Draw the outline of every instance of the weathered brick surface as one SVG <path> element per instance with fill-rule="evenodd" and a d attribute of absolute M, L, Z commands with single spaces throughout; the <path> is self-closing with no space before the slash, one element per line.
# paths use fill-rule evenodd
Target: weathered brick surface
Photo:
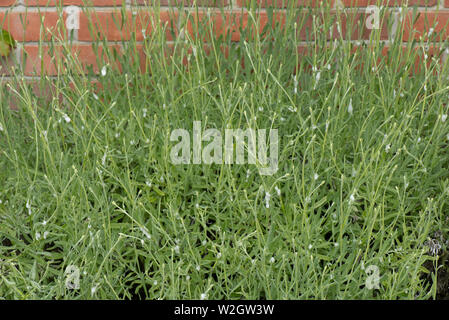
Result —
<path fill-rule="evenodd" d="M 7 12 L 9 13 L 0 12 L 0 28 L 8 30 L 17 41 L 23 42 L 38 41 L 41 39 L 48 40 L 52 37 L 56 36 L 60 38 L 63 34 L 57 23 L 59 18 L 58 12 Z M 64 13 L 62 18 L 65 18 Z"/>
<path fill-rule="evenodd" d="M 229 4 L 229 0 L 197 0 L 196 2 L 198 6 L 211 7 L 217 7 L 226 6 Z M 160 5 L 163 6 L 181 6 L 179 5 L 189 6 L 193 5 L 195 1 L 193 0 L 160 0 Z M 154 3 L 154 0 L 131 0 L 132 3 L 140 5 L 144 5 L 151 6 L 152 3 Z"/>
<path fill-rule="evenodd" d="M 357 23 L 366 19 L 365 7 L 379 4 L 378 0 L 238 0 L 160 0 L 161 10 L 152 10 L 156 0 L 68 0 L 0 0 L 0 27 L 9 30 L 15 39 L 23 45 L 23 53 L 28 59 L 26 64 L 22 66 L 27 75 L 54 74 L 61 71 L 62 65 L 54 65 L 57 58 L 64 58 L 64 50 L 60 47 L 52 50 L 49 44 L 50 40 L 67 40 L 67 35 L 64 29 L 68 15 L 64 13 L 60 14 L 58 7 L 76 6 L 80 7 L 79 28 L 74 34 L 72 53 L 77 53 L 83 70 L 90 65 L 98 72 L 97 59 L 91 43 L 97 40 L 108 40 L 111 48 L 115 46 L 120 50 L 121 42 L 136 38 L 142 69 L 147 69 L 142 42 L 145 38 L 154 32 L 151 22 L 166 26 L 166 33 L 161 36 L 171 42 L 181 35 L 179 28 L 183 19 L 184 10 L 174 10 L 168 6 L 184 7 L 191 15 L 185 31 L 191 36 L 203 40 L 205 44 L 210 40 L 210 34 L 206 32 L 199 32 L 197 27 L 201 24 L 211 25 L 214 35 L 230 36 L 232 41 L 240 41 L 243 37 L 247 40 L 272 22 L 269 18 L 269 7 L 276 7 L 273 21 L 278 29 L 285 26 L 289 7 L 316 7 L 327 5 L 334 8 L 331 13 L 334 21 L 330 26 L 320 22 L 320 15 L 315 16 L 318 23 L 314 24 L 310 15 L 302 24 L 298 18 L 298 39 L 305 43 L 314 39 L 316 34 L 325 34 L 329 40 L 339 37 L 349 40 L 369 39 L 373 34 L 373 30 L 368 29 L 365 23 Z M 425 39 L 435 33 L 441 32 L 443 40 L 449 37 L 449 0 L 408 0 L 408 6 L 418 7 L 418 15 L 413 21 L 412 10 L 407 12 L 404 20 L 400 22 L 398 31 L 404 41 Z M 254 5 L 261 8 L 258 23 L 258 28 L 249 33 L 242 34 L 241 30 L 251 22 L 251 17 L 245 7 Z M 399 21 L 388 13 L 381 22 L 379 34 L 381 40 L 389 40 L 389 35 L 387 26 Z M 9 75 L 16 62 L 9 58 L 0 58 L 0 75 Z M 406 0 L 382 0 L 381 4 L 391 11 L 395 6 L 404 4 Z M 349 37 L 347 31 L 352 23 L 356 24 L 353 34 Z M 197 11 L 190 8 L 194 3 L 201 7 Z M 41 40 L 45 41 L 40 53 L 38 44 Z M 344 13 L 335 7 L 347 7 Z M 139 7 L 131 11 L 130 3 Z M 210 15 L 211 21 L 206 23 L 206 14 Z"/>
<path fill-rule="evenodd" d="M 13 5 L 17 3 L 19 1 L 15 0 L 4 0 L 0 1 L 0 7 L 8 7 Z"/>
<path fill-rule="evenodd" d="M 81 6 L 85 5 L 90 6 L 100 6 L 98 7 L 110 6 L 121 5 L 127 1 L 125 0 L 25 0 L 25 5 L 30 6 L 40 6 L 42 7 L 49 6 L 49 7 L 62 5 L 65 6 L 72 5 Z"/>
<path fill-rule="evenodd" d="M 257 0 L 256 5 L 262 8 L 272 7 L 281 8 L 287 8 L 291 6 L 296 7 L 302 7 L 309 6 L 316 7 L 320 5 L 320 4 L 329 3 L 332 5 L 334 2 L 334 0 L 293 0 L 295 1 L 287 0 Z M 252 1 L 250 0 L 237 0 L 238 6 L 245 7 L 250 5 Z"/>
<path fill-rule="evenodd" d="M 406 18 L 403 22 L 403 37 L 404 41 L 408 41 L 409 39 L 413 39 L 417 40 L 422 37 L 426 39 L 434 34 L 441 32 L 441 36 L 445 39 L 449 37 L 449 30 L 448 26 L 449 18 L 449 12 L 440 12 L 428 11 L 426 12 L 422 12 L 414 18 L 412 12 L 409 12 Z"/>
<path fill-rule="evenodd" d="M 60 46 L 54 47 L 46 45 L 41 47 L 37 45 L 25 45 L 23 51 L 27 58 L 23 69 L 26 75 L 30 76 L 39 75 L 48 75 L 52 76 L 61 73 L 65 72 L 65 67 L 62 63 L 67 57 L 78 62 L 79 72 L 86 72 L 88 65 L 92 67 L 94 72 L 98 72 L 103 66 L 98 66 L 97 61 L 104 61 L 105 64 L 109 64 L 113 68 L 120 68 L 120 66 L 111 59 L 113 55 L 114 49 L 119 55 L 122 51 L 121 46 L 117 44 L 109 46 L 107 53 L 101 45 L 99 48 L 98 53 L 91 45 L 83 44 L 78 44 L 80 45 L 71 46 L 70 49 Z"/>
<path fill-rule="evenodd" d="M 366 7 L 372 5 L 378 5 L 378 2 L 379 3 L 384 6 L 388 6 L 390 7 L 397 6 L 401 6 L 406 1 L 398 0 L 383 0 L 379 2 L 375 0 L 341 0 L 342 3 L 347 7 Z M 437 0 L 409 0 L 408 2 L 408 6 L 411 7 L 415 6 L 422 7 L 431 7 L 436 5 L 437 4 Z"/>
<path fill-rule="evenodd" d="M 162 25 L 166 23 L 170 26 L 167 28 L 167 40 L 172 40 L 170 33 L 171 26 L 176 26 L 177 21 L 177 17 L 176 13 L 165 11 L 161 11 L 157 17 L 155 13 L 144 11 L 138 12 L 135 16 L 135 25 L 131 22 L 133 14 L 128 10 L 126 19 L 123 19 L 122 13 L 118 10 L 109 10 L 100 12 L 80 13 L 80 29 L 78 32 L 78 39 L 82 41 L 93 41 L 99 39 L 106 39 L 110 41 L 130 40 L 132 32 L 135 32 L 137 41 L 142 41 L 145 35 L 151 34 L 151 21 L 157 21 Z"/>

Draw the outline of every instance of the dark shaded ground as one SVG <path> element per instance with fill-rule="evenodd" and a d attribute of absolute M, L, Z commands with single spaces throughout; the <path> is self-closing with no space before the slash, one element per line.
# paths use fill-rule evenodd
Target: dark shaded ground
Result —
<path fill-rule="evenodd" d="M 437 289 L 436 300 L 449 300 L 449 253 L 447 247 L 448 242 L 443 236 L 442 232 L 438 231 L 434 233 L 433 238 L 429 240 L 426 244 L 429 248 L 429 254 L 434 255 L 438 255 L 438 261 L 426 261 L 423 266 L 430 272 L 425 275 L 425 280 L 431 284 L 433 280 L 432 281 L 432 276 L 437 270 Z M 445 249 L 441 248 L 443 243 L 444 248 Z"/>

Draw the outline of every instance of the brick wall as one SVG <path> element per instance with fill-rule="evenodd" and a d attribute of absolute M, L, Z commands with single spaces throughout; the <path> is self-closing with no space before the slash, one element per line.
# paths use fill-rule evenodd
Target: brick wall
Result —
<path fill-rule="evenodd" d="M 143 10 L 143 15 L 156 14 L 147 9 L 148 1 L 144 0 L 0 0 L 0 27 L 9 30 L 19 44 L 13 55 L 6 59 L 0 57 L 0 74 L 4 77 L 9 75 L 12 66 L 23 63 L 24 54 L 27 58 L 25 64 L 21 66 L 27 76 L 38 76 L 43 73 L 54 76 L 58 71 L 52 62 L 52 58 L 58 53 L 48 51 L 45 44 L 41 53 L 39 49 L 39 40 L 48 41 L 51 37 L 64 38 L 69 36 L 61 32 L 60 25 L 66 22 L 69 13 L 58 14 L 57 6 L 70 6 L 87 7 L 95 10 L 94 20 L 98 27 L 98 34 L 93 36 L 88 27 L 88 19 L 82 9 L 79 15 L 79 28 L 73 32 L 73 45 L 72 49 L 78 56 L 83 65 L 93 65 L 95 70 L 100 69 L 96 65 L 96 55 L 93 50 L 91 43 L 96 37 L 105 38 L 113 45 L 120 46 L 120 41 L 131 37 L 131 29 L 126 27 L 117 27 L 114 22 L 121 16 L 119 6 L 126 5 L 128 10 L 124 13 L 131 17 L 136 10 L 136 6 Z M 245 24 L 248 18 L 247 10 L 248 0 L 200 0 L 196 2 L 200 7 L 200 16 L 209 9 L 215 22 L 216 33 L 232 31 L 232 40 L 238 41 L 240 36 L 238 27 L 241 23 Z M 444 36 L 449 35 L 449 27 L 445 25 L 449 22 L 449 0 L 408 0 L 408 6 L 418 6 L 419 17 L 414 23 L 410 23 L 403 28 L 404 38 L 407 39 L 412 29 L 416 30 L 415 39 L 428 34 L 434 21 L 434 32 L 443 31 Z M 371 0 L 322 0 L 327 2 L 337 15 L 337 8 L 352 8 L 362 13 L 368 5 L 375 5 L 379 1 Z M 188 8 L 194 0 L 160 0 L 161 8 L 157 19 L 161 22 L 176 23 L 177 17 L 168 7 L 171 3 L 177 5 L 181 3 Z M 267 23 L 267 12 L 265 8 L 273 6 L 281 9 L 278 17 L 280 21 L 286 10 L 282 0 L 253 0 L 252 5 L 260 5 L 261 25 Z M 138 19 L 136 29 L 136 39 L 140 44 L 145 37 L 145 33 L 152 31 Z M 296 0 L 293 5 L 300 6 L 319 6 L 323 2 L 316 0 Z M 397 11 L 396 5 L 405 3 L 400 0 L 383 0 L 384 5 L 390 8 L 392 13 Z M 382 27 L 381 40 L 388 41 L 389 36 L 383 22 Z M 368 39 L 370 30 L 362 30 L 360 38 Z M 305 41 L 307 34 L 305 30 L 299 33 L 301 40 Z M 225 19 L 220 13 L 221 9 L 225 9 L 226 15 Z M 167 33 L 167 40 L 173 41 L 171 33 Z M 392 15 L 389 19 L 398 19 L 398 16 Z M 342 17 L 343 29 L 345 21 Z M 310 21 L 305 23 L 311 25 Z"/>

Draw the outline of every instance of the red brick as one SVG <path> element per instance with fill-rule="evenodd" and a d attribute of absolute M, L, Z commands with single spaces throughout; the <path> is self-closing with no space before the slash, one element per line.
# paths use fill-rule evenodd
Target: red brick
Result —
<path fill-rule="evenodd" d="M 227 13 L 223 14 L 219 12 L 210 13 L 210 21 L 207 14 L 203 12 L 199 12 L 199 14 L 192 15 L 193 19 L 189 21 L 188 30 L 192 37 L 198 37 L 205 41 L 209 41 L 209 34 L 203 29 L 209 25 L 207 24 L 212 23 L 213 32 L 217 36 L 223 36 L 225 37 L 230 36 L 232 41 L 239 41 L 241 37 L 240 28 L 245 29 L 248 25 L 248 20 L 249 14 L 245 12 L 243 13 L 237 12 Z M 262 30 L 269 22 L 267 13 L 262 12 L 258 15 L 259 23 L 259 29 Z M 281 26 L 285 25 L 285 13 L 274 13 L 274 21 L 278 22 Z"/>
<path fill-rule="evenodd" d="M 282 8 L 286 8 L 292 5 L 295 7 L 301 7 L 308 6 L 315 7 L 320 6 L 320 3 L 329 3 L 331 8 L 335 0 L 293 0 L 293 4 L 291 0 L 256 0 L 256 6 L 263 8 L 271 7 Z M 251 4 L 251 0 L 237 0 L 238 6 L 243 7 L 247 7 Z"/>
<path fill-rule="evenodd" d="M 163 48 L 165 61 L 169 66 L 172 62 L 172 58 L 180 58 L 183 52 L 182 60 L 177 60 L 185 66 L 189 66 L 189 62 L 187 56 L 193 54 L 193 47 L 189 44 L 177 45 L 176 47 L 172 44 L 168 44 Z M 147 57 L 144 46 L 140 44 L 137 44 L 136 47 L 139 58 L 140 66 L 140 71 L 145 72 L 152 73 L 152 67 L 160 68 L 160 64 L 152 65 L 150 60 Z M 197 48 L 204 51 L 205 55 L 209 55 L 212 50 L 210 44 L 204 43 L 201 48 Z M 227 48 L 220 48 L 225 55 L 226 59 L 228 56 L 228 52 Z M 133 58 L 134 53 L 131 53 L 131 58 Z M 159 54 L 159 47 L 158 52 Z"/>
<path fill-rule="evenodd" d="M 226 6 L 229 4 L 229 0 L 197 0 L 196 3 L 198 6 L 207 7 L 221 7 Z M 191 6 L 196 2 L 193 0 L 160 0 L 160 5 L 163 6 Z M 154 2 L 154 0 L 131 0 L 133 4 L 134 3 L 140 5 L 152 5 Z"/>
<path fill-rule="evenodd" d="M 440 48 L 436 46 L 432 45 L 425 49 L 418 47 L 412 48 L 410 51 L 407 46 L 403 45 L 400 49 L 399 56 L 399 61 L 396 61 L 397 57 L 392 55 L 390 51 L 392 49 L 387 45 L 382 49 L 382 54 L 385 58 L 385 64 L 390 64 L 388 63 L 393 62 L 395 67 L 397 68 L 397 72 L 403 72 L 405 67 L 405 62 L 410 63 L 410 57 L 414 58 L 414 62 L 409 69 L 408 72 L 411 77 L 414 73 L 423 72 L 425 64 L 429 68 L 433 58 L 441 57 L 441 54 L 444 49 Z M 442 58 L 438 62 L 443 63 Z M 437 70 L 434 70 L 436 75 Z"/>
<path fill-rule="evenodd" d="M 17 0 L 1 0 L 0 3 L 0 7 L 4 7 L 11 6 L 17 3 L 19 1 Z"/>
<path fill-rule="evenodd" d="M 177 27 L 178 21 L 178 13 L 171 12 L 167 11 L 160 11 L 158 16 L 155 15 L 155 13 L 151 13 L 147 11 L 141 11 L 137 13 L 136 26 L 135 28 L 136 32 L 136 40 L 141 41 L 145 39 L 142 33 L 145 30 L 146 35 L 150 35 L 152 31 L 151 22 L 149 21 L 156 21 L 162 26 L 166 25 L 166 40 L 173 40 L 172 31 L 177 37 L 178 33 Z"/>
<path fill-rule="evenodd" d="M 365 39 L 365 40 L 370 38 L 371 33 L 378 31 L 380 31 L 380 40 L 386 40 L 389 38 L 388 31 L 388 21 L 390 16 L 387 12 L 380 22 L 380 30 L 369 29 L 366 25 L 366 20 L 368 13 L 355 12 L 353 13 L 343 14 L 340 16 L 341 22 L 342 27 L 343 39 L 348 39 L 347 34 L 349 29 L 352 31 L 351 36 L 351 40 Z M 338 35 L 338 29 L 335 22 L 333 31 L 334 37 Z"/>
<path fill-rule="evenodd" d="M 11 12 L 7 14 L 5 19 L 5 13 L 0 12 L 0 21 L 4 23 L 0 27 L 9 31 L 15 40 L 22 42 L 23 41 L 39 41 L 41 37 L 41 29 L 42 31 L 43 40 L 49 40 L 53 35 L 60 39 L 63 33 L 57 30 L 57 25 L 59 17 L 57 12 Z M 41 19 L 44 19 L 43 24 L 41 24 Z M 65 19 L 66 14 L 63 14 L 63 18 Z"/>
<path fill-rule="evenodd" d="M 113 45 L 108 45 L 108 50 L 105 50 L 101 45 L 98 49 L 98 53 L 91 45 L 77 45 L 72 48 L 72 53 L 77 59 L 84 68 L 88 66 L 92 67 L 94 72 L 98 74 L 103 65 L 98 65 L 97 61 L 101 61 L 105 64 L 109 64 L 113 69 L 117 67 L 120 68 L 117 62 L 110 59 L 110 56 L 112 56 L 114 51 L 121 55 L 122 51 L 122 46 L 115 44 Z"/>
<path fill-rule="evenodd" d="M 341 0 L 345 7 L 366 7 L 372 5 L 378 5 L 379 3 L 377 0 Z M 408 6 L 411 7 L 416 5 L 422 7 L 427 6 L 431 7 L 437 5 L 437 0 L 409 0 L 408 2 Z M 407 2 L 403 0 L 381 0 L 380 4 L 384 6 L 401 6 Z"/>
<path fill-rule="evenodd" d="M 147 51 L 146 53 L 145 48 L 142 44 L 138 44 L 136 45 L 137 55 L 139 59 L 140 69 L 141 72 L 145 72 L 152 73 L 152 71 L 151 71 L 153 67 L 160 68 L 160 65 L 153 66 L 147 56 Z M 167 64 L 168 63 L 169 64 L 171 60 L 170 57 L 174 56 L 173 55 L 174 46 L 172 44 L 168 44 L 168 45 L 164 47 L 164 52 Z M 131 59 L 135 58 L 132 55 Z"/>
<path fill-rule="evenodd" d="M 343 39 L 348 39 L 347 32 L 350 27 L 353 31 L 351 35 L 351 40 L 364 39 L 369 39 L 372 32 L 376 31 L 367 28 L 365 22 L 365 13 L 353 11 L 346 14 L 341 14 L 339 19 L 340 28 L 338 28 L 337 21 L 337 11 L 331 11 L 333 22 L 330 26 L 318 21 L 317 23 L 318 29 L 314 30 L 313 17 L 304 12 L 305 16 L 298 17 L 298 36 L 300 40 L 313 40 L 316 34 L 325 35 L 327 39 L 331 39 L 330 30 L 332 30 L 332 38 L 340 37 L 339 33 L 339 29 L 341 30 Z M 240 27 L 244 29 L 248 26 L 249 13 L 234 12 L 232 14 L 227 12 L 224 16 L 220 13 L 215 13 L 210 15 L 213 26 L 214 34 L 218 36 L 230 36 L 232 41 L 241 41 Z M 198 17 L 194 16 L 193 21 L 189 26 L 189 31 L 192 36 L 199 36 L 198 25 L 206 26 L 208 22 L 206 13 L 200 12 Z M 286 12 L 275 12 L 273 22 L 276 23 L 276 27 L 281 28 L 285 27 L 286 17 Z M 388 40 L 388 15 L 381 21 L 380 32 L 380 36 L 381 40 Z M 266 25 L 270 23 L 267 12 L 261 12 L 257 17 L 259 22 L 259 31 L 263 30 Z M 208 36 L 203 36 L 208 32 L 201 32 L 201 40 L 208 41 Z M 321 20 L 321 17 L 317 14 L 316 19 Z M 360 23 L 360 29 L 357 23 Z"/>
<path fill-rule="evenodd" d="M 449 0 L 445 0 L 444 5 L 446 8 L 449 8 Z"/>
<path fill-rule="evenodd" d="M 320 16 L 317 16 L 318 21 L 316 24 L 318 27 L 317 31 L 313 29 L 313 17 L 307 16 L 304 24 L 300 27 L 299 36 L 301 40 L 315 40 L 315 34 L 323 35 L 322 34 L 326 34 L 328 40 L 337 38 L 341 38 L 347 40 L 364 40 L 369 39 L 372 33 L 376 32 L 380 32 L 380 40 L 386 40 L 389 38 L 388 31 L 388 21 L 390 17 L 388 13 L 381 19 L 379 29 L 380 30 L 370 29 L 366 26 L 366 18 L 369 13 L 354 11 L 348 11 L 344 14 L 338 14 L 337 11 L 331 11 L 331 25 L 326 25 Z M 350 39 L 348 34 L 349 30 L 351 32 Z"/>
<path fill-rule="evenodd" d="M 109 59 L 107 54 L 100 45 L 98 52 L 98 54 L 91 45 L 86 45 L 82 44 L 73 46 L 70 50 L 70 52 L 60 46 L 53 48 L 46 46 L 42 46 L 42 55 L 39 54 L 39 45 L 24 45 L 24 52 L 26 59 L 24 69 L 25 75 L 57 75 L 59 69 L 59 74 L 64 73 L 66 70 L 67 56 L 70 56 L 70 60 L 76 60 L 80 64 L 69 66 L 76 72 L 80 71 L 85 72 L 90 65 L 97 74 L 102 67 L 97 64 L 97 56 L 99 61 L 102 61 L 106 64 L 110 64 L 112 68 L 119 67 L 117 63 Z M 121 45 L 110 45 L 109 47 L 111 55 L 114 49 L 121 53 Z M 78 69 L 82 67 L 82 71 Z"/>
<path fill-rule="evenodd" d="M 127 1 L 125 0 L 25 0 L 25 5 L 30 6 L 48 6 L 65 5 L 63 6 L 71 5 L 75 5 L 80 6 L 84 5 L 103 6 L 113 6 L 117 5 L 117 6 L 121 5 Z"/>
<path fill-rule="evenodd" d="M 166 35 L 167 40 L 171 40 L 171 28 L 176 25 L 177 18 L 177 14 L 162 10 L 157 18 L 154 13 L 150 13 L 147 11 L 141 11 L 136 14 L 135 26 L 133 28 L 132 18 L 132 14 L 129 10 L 122 24 L 122 15 L 120 11 L 110 10 L 112 11 L 98 12 L 93 12 L 88 14 L 80 13 L 80 29 L 78 32 L 78 39 L 82 41 L 90 41 L 100 39 L 105 39 L 112 41 L 130 40 L 132 31 L 136 32 L 136 40 L 141 41 L 145 38 L 142 33 L 144 29 L 147 36 L 152 32 L 151 27 L 150 19 L 159 21 L 161 25 L 168 23 Z M 94 28 L 93 37 L 91 34 L 90 27 Z"/>
<path fill-rule="evenodd" d="M 442 53 L 443 49 L 432 45 L 428 48 L 423 49 L 417 47 L 413 49 L 416 53 L 415 61 L 414 66 L 414 71 L 415 73 L 423 71 L 426 64 L 429 69 L 433 58 L 438 58 Z M 442 63 L 442 61 L 440 58 L 440 63 Z M 436 69 L 432 71 L 436 72 Z"/>
<path fill-rule="evenodd" d="M 130 39 L 130 29 L 120 25 L 122 20 L 122 15 L 120 11 L 109 11 L 105 12 L 90 12 L 88 13 L 80 12 L 80 28 L 78 31 L 78 39 L 82 41 L 89 41 L 106 38 L 106 39 L 111 41 L 128 40 Z M 126 21 L 131 21 L 132 14 L 129 11 L 126 17 Z"/>
<path fill-rule="evenodd" d="M 449 12 L 420 12 L 413 20 L 413 13 L 411 9 L 406 16 L 404 20 L 402 26 L 403 34 L 403 41 L 408 41 L 409 39 L 413 39 L 417 40 L 421 37 L 427 39 L 429 35 L 430 29 L 433 28 L 433 34 L 439 34 L 441 31 L 442 40 L 448 39 L 449 35 L 449 30 L 448 26 L 449 16 Z M 439 35 L 436 40 L 440 40 Z"/>
<path fill-rule="evenodd" d="M 56 75 L 57 73 L 56 61 L 60 55 L 60 52 L 54 53 L 49 51 L 47 47 L 43 47 L 43 53 L 41 56 L 39 52 L 39 47 L 36 45 L 24 45 L 24 56 L 26 57 L 26 61 L 24 67 L 24 71 L 26 75 L 39 75 L 43 74 L 52 75 Z M 57 52 L 61 50 L 56 49 Z"/>

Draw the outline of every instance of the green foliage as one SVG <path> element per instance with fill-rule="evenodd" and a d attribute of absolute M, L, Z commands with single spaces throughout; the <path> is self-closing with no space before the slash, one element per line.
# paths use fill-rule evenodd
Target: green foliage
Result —
<path fill-rule="evenodd" d="M 388 59 L 382 54 L 384 42 L 378 40 L 380 31 L 373 30 L 369 43 L 358 46 L 341 38 L 328 45 L 329 17 L 319 22 L 315 40 L 304 52 L 297 49 L 300 44 L 293 21 L 298 21 L 302 11 L 291 10 L 285 29 L 263 29 L 261 37 L 251 38 L 259 16 L 254 13 L 240 42 L 231 42 L 230 35 L 209 41 L 209 54 L 204 54 L 202 39 L 177 38 L 171 43 L 162 42 L 168 31 L 157 24 L 143 44 L 146 72 L 142 72 L 135 39 L 126 43 L 123 56 L 105 48 L 98 60 L 103 73 L 81 73 L 83 65 L 67 50 L 62 62 L 68 68 L 55 78 L 42 77 L 39 88 L 44 92 L 53 91 L 53 100 L 37 95 L 19 73 L 11 82 L 12 90 L 0 90 L 0 297 L 22 299 L 131 299 L 197 299 L 204 295 L 210 299 L 424 299 L 438 297 L 437 272 L 438 256 L 447 251 L 449 174 L 447 87 L 448 64 L 434 59 L 414 73 L 416 61 L 422 61 L 429 42 L 409 42 L 406 55 L 398 39 L 391 43 Z M 173 165 L 170 160 L 170 131 L 179 128 L 191 131 L 195 119 L 222 132 L 228 128 L 278 128 L 280 140 L 278 172 L 272 176 L 261 176 L 255 165 Z M 80 289 L 66 287 L 68 266 L 76 266 L 80 272 Z M 379 289 L 366 288 L 368 266 L 379 268 Z M 212 22 L 206 20 L 199 26 L 201 35 L 212 34 Z M 15 110 L 8 107 L 11 100 L 17 104 Z M 91 87 L 94 80 L 99 82 L 99 88 Z M 121 71 L 113 62 L 119 58 Z"/>
<path fill-rule="evenodd" d="M 9 55 L 12 49 L 16 47 L 16 42 L 8 31 L 4 29 L 0 29 L 0 57 L 5 57 Z"/>

